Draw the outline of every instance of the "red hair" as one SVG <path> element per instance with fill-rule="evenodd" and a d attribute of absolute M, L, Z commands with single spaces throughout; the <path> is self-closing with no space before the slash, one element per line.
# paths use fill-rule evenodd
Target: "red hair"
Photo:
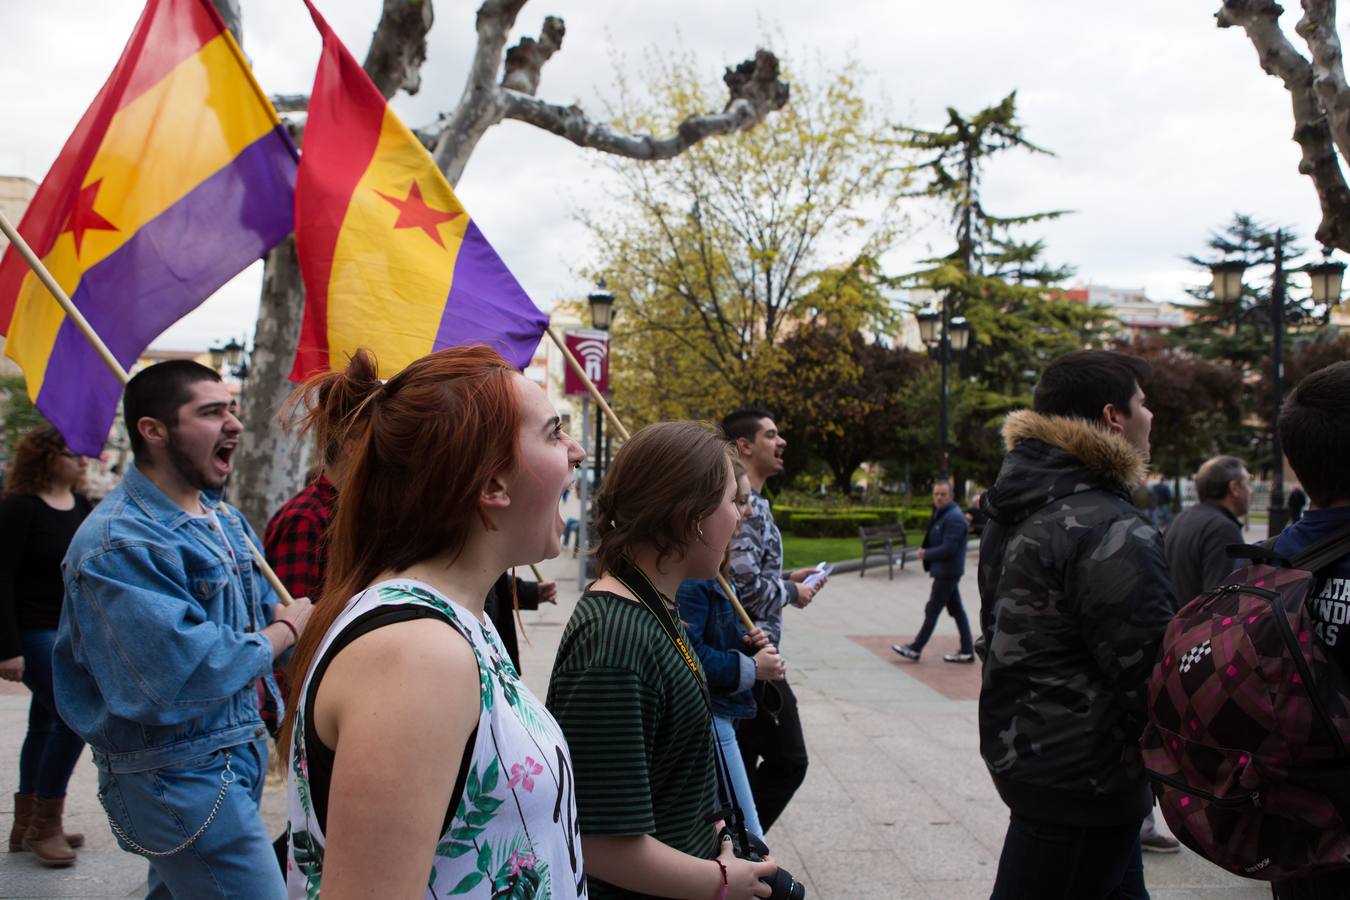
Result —
<path fill-rule="evenodd" d="M 381 386 L 370 381 L 373 366 L 366 351 L 358 350 L 345 372 L 314 375 L 295 391 L 301 398 L 323 398 L 306 418 L 319 424 L 321 442 L 350 440 L 353 449 L 349 472 L 339 494 L 328 536 L 328 564 L 323 591 L 292 656 L 290 706 L 279 736 L 282 752 L 287 752 L 295 714 L 301 703 L 305 677 L 322 640 L 351 597 L 371 583 L 383 571 L 398 571 L 445 553 L 458 557 L 471 533 L 475 516 L 490 530 L 494 525 L 480 504 L 480 495 L 492 477 L 514 465 L 521 413 L 513 381 L 514 369 L 495 351 L 483 346 L 447 348 L 418 359 Z M 343 405 L 345 429 L 321 402 Z M 354 410 L 350 402 L 354 391 L 366 395 Z"/>

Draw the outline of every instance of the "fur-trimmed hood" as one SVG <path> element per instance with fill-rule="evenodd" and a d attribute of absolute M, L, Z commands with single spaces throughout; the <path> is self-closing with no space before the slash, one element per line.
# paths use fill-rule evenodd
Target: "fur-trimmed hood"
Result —
<path fill-rule="evenodd" d="M 1147 457 L 1120 435 L 1077 418 L 1041 414 L 1031 410 L 1022 410 L 1008 415 L 1003 431 L 1008 452 L 996 483 L 989 493 L 989 515 L 1008 525 L 1061 497 L 1093 490 L 1105 491 L 1128 499 L 1130 488 L 1142 481 L 1147 469 Z"/>
<path fill-rule="evenodd" d="M 1002 430 L 1006 447 L 1010 452 L 1025 440 L 1038 440 L 1064 451 L 1079 460 L 1083 465 L 1106 479 L 1130 487 L 1142 482 L 1147 471 L 1147 457 L 1120 435 L 1077 418 L 1046 415 L 1030 410 L 1022 410 L 1009 414 Z"/>

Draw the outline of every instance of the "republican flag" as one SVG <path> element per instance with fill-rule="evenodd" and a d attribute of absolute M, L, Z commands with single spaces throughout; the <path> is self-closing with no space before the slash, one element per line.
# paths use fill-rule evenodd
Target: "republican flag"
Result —
<path fill-rule="evenodd" d="M 129 369 L 151 341 L 292 231 L 296 150 L 254 79 L 240 50 L 209 0 L 149 0 L 117 65 L 52 166 L 18 229 L 124 367 Z M 0 330 L 7 338 L 5 353 L 23 368 L 30 397 L 76 452 L 93 457 L 102 452 L 121 392 L 121 384 L 12 247 L 0 262 Z"/>
<path fill-rule="evenodd" d="M 537 309 L 464 209 L 425 148 L 391 110 L 382 95 L 312 5 L 306 1 L 324 44 L 310 101 L 296 195 L 296 239 L 306 296 L 302 333 L 291 377 L 298 380 L 314 372 L 340 367 L 354 350 L 362 346 L 374 352 L 385 379 L 434 349 L 483 343 L 499 351 L 508 362 L 522 370 L 528 365 L 549 320 Z"/>

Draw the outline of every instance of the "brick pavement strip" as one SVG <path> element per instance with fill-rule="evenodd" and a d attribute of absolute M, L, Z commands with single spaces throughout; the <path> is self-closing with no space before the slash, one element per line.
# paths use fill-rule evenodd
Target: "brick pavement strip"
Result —
<path fill-rule="evenodd" d="M 978 755 L 976 708 L 978 666 L 947 665 L 940 656 L 956 646 L 955 629 L 945 615 L 921 663 L 911 665 L 889 657 L 889 644 L 909 639 L 920 625 L 929 582 L 919 569 L 907 568 L 888 583 L 884 573 L 836 575 L 808 609 L 787 611 L 783 654 L 800 706 L 811 762 L 805 784 L 769 837 L 777 859 L 806 885 L 808 896 L 825 900 L 962 900 L 988 897 L 1008 817 Z M 74 868 L 45 871 L 27 854 L 0 854 L 0 898 L 103 898 L 143 896 L 145 863 L 116 848 L 97 800 L 94 773 L 86 753 L 79 766 L 68 798 L 69 825 L 86 833 L 88 844 Z M 1183 849 L 1179 855 L 1145 855 L 1147 883 L 1154 900 L 1256 900 L 1270 896 L 1265 884 L 1236 878 Z M 563 627 L 577 597 L 575 560 L 564 558 L 543 565 L 546 576 L 559 578 L 559 606 L 523 614 L 522 666 L 527 683 L 542 697 Z M 0 682 L 0 827 L 8 831 L 27 706 L 26 690 Z M 284 828 L 284 800 L 280 781 L 273 781 L 264 799 L 264 815 L 273 834 Z M 972 565 L 961 587 L 969 614 L 978 606 Z"/>

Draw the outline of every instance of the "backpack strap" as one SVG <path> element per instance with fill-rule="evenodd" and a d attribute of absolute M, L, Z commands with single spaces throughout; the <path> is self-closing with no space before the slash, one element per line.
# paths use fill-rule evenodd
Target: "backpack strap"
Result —
<path fill-rule="evenodd" d="M 1309 547 L 1291 561 L 1292 566 L 1315 574 L 1350 554 L 1350 524 Z"/>
<path fill-rule="evenodd" d="M 1225 545 L 1225 555 L 1232 559 L 1250 560 L 1278 566 L 1283 565 L 1287 567 L 1289 560 L 1273 551 L 1279 535 L 1256 544 L 1241 543 Z"/>

